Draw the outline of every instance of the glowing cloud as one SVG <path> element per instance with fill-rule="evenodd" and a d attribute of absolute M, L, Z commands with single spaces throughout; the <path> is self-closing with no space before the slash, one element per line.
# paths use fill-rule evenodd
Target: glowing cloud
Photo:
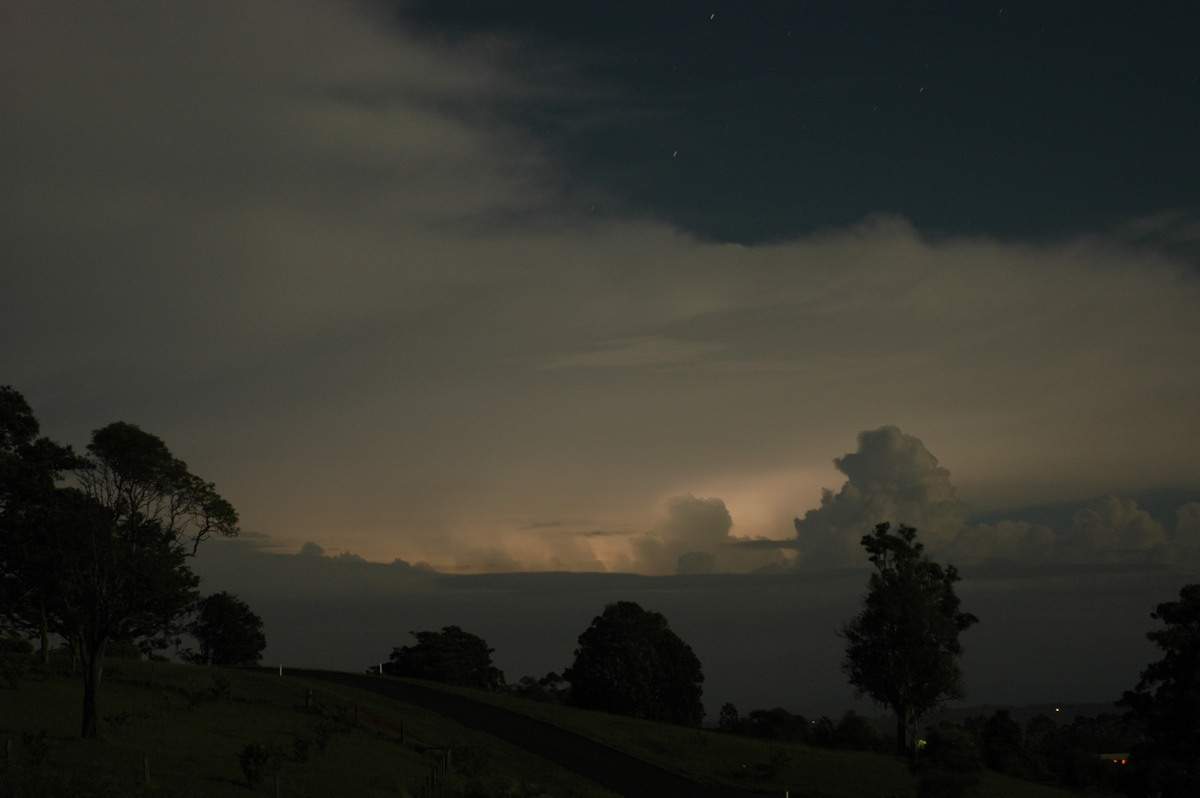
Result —
<path fill-rule="evenodd" d="M 953 540 L 962 528 L 970 512 L 969 507 L 957 498 L 947 472 L 917 438 L 902 433 L 897 427 L 887 426 L 876 430 L 862 432 L 858 437 L 859 450 L 834 460 L 836 467 L 849 478 L 836 495 L 828 489 L 823 492 L 820 507 L 795 520 L 796 540 L 803 565 L 839 566 L 861 562 L 860 538 L 883 520 L 916 527 L 928 548 L 938 548 Z"/>

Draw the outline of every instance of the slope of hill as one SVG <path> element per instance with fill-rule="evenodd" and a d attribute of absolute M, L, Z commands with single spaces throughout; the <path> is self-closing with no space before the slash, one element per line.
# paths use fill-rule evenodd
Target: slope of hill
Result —
<path fill-rule="evenodd" d="M 894 756 L 774 742 L 664 724 L 656 724 L 625 717 L 529 701 L 506 695 L 449 686 L 426 684 L 430 688 L 453 693 L 529 715 L 554 726 L 624 752 L 700 783 L 768 795 L 787 795 L 804 798 L 892 798 L 915 794 L 915 782 L 905 763 Z M 973 798 L 1065 798 L 1075 793 L 984 771 L 981 783 L 969 795 Z"/>
<path fill-rule="evenodd" d="M 15 688 L 0 686 L 0 742 L 9 752 L 0 775 L 0 796 L 115 796 L 244 797 L 255 792 L 289 798 L 338 796 L 419 796 L 429 793 L 430 778 L 454 778 L 455 794 L 613 798 L 613 794 L 555 764 L 491 736 L 475 732 L 430 711 L 362 691 L 266 673 L 163 663 L 115 661 L 108 663 L 101 695 L 102 739 L 84 740 L 77 737 L 82 689 L 78 679 L 65 674 L 27 675 Z M 252 792 L 238 757 L 251 745 L 264 753 L 260 781 Z M 442 770 L 447 751 L 453 751 L 449 775 Z"/>
<path fill-rule="evenodd" d="M 638 795 L 638 781 L 662 773 L 659 795 L 785 794 L 815 798 L 887 798 L 914 795 L 914 781 L 902 762 L 887 756 L 774 743 L 531 702 L 507 696 L 362 674 L 329 674 L 233 670 L 163 663 L 116 661 L 108 665 L 101 700 L 103 739 L 82 741 L 77 736 L 81 687 L 70 675 L 31 673 L 15 687 L 0 687 L 0 738 L 10 750 L 0 777 L 0 794 L 15 796 L 244 796 L 256 793 L 282 796 L 415 796 L 430 795 L 586 798 Z M 987 774 L 977 794 L 986 798 L 1061 798 L 1069 793 Z M 260 753 L 258 784 L 241 763 Z M 627 781 L 603 777 L 594 768 L 627 771 Z M 556 746 L 537 743 L 548 736 Z M 592 771 L 579 763 L 591 759 Z"/>

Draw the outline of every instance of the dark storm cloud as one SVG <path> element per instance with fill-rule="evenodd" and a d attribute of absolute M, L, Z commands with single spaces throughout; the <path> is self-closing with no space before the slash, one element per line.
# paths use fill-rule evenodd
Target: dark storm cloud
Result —
<path fill-rule="evenodd" d="M 958 496 L 997 527 L 967 548 L 1042 552 L 1040 527 L 1003 524 L 1007 508 L 1196 488 L 1197 453 L 1177 443 L 1200 435 L 1194 405 L 1200 286 L 1177 250 L 1190 240 L 1189 205 L 1158 194 L 1144 214 L 1130 208 L 1122 231 L 1048 234 L 1036 240 L 932 233 L 902 215 L 882 213 L 809 235 L 771 236 L 776 245 L 743 246 L 698 237 L 659 207 L 591 208 L 613 189 L 552 142 L 506 110 L 574 99 L 602 130 L 628 95 L 626 76 L 606 82 L 563 56 L 604 59 L 606 43 L 585 50 L 531 41 L 520 26 L 501 26 L 456 47 L 373 4 L 129 4 L 11 3 L 11 46 L 2 47 L 5 282 L 0 302 L 4 378 L 26 394 L 50 436 L 81 446 L 91 429 L 122 418 L 156 433 L 239 508 L 246 528 L 267 536 L 275 550 L 297 551 L 306 540 L 372 560 L 424 561 L 444 570 L 640 568 L 635 542 L 666 529 L 670 497 L 688 494 L 720 500 L 733 523 L 723 544 L 681 545 L 653 568 L 703 567 L 747 569 L 769 563 L 767 550 L 742 558 L 740 540 L 782 537 L 843 478 L 828 465 L 860 432 L 891 423 L 917 437 L 952 471 Z M 736 146 L 727 161 L 742 188 L 710 192 L 735 217 L 752 216 L 762 172 L 740 168 Z M 639 156 L 627 168 L 668 193 L 701 194 L 696 184 L 648 168 Z M 965 207 L 996 187 L 933 184 L 946 202 Z M 1102 174 L 1142 175 L 1134 160 L 1114 159 Z M 858 166 L 838 160 L 838 183 L 859 186 Z M 785 107 L 746 93 L 753 114 Z M 722 53 L 747 52 L 749 38 L 721 40 Z M 796 143 L 761 127 L 767 149 Z M 907 210 L 875 196 L 866 210 Z M 796 210 L 768 191 L 776 216 Z M 516 66 L 521 58 L 542 63 L 536 75 Z"/>
<path fill-rule="evenodd" d="M 1132 245 L 1156 249 L 1176 256 L 1200 266 L 1200 207 L 1179 208 L 1129 220 L 1117 230 L 1117 236 Z"/>
<path fill-rule="evenodd" d="M 883 2 L 661 2 L 474 2 L 434 0 L 403 4 L 402 18 L 426 36 L 491 53 L 540 92 L 526 102 L 509 104 L 508 113 L 530 129 L 569 171 L 603 188 L 601 208 L 653 214 L 705 238 L 749 242 L 786 239 L 855 222 L 871 212 L 892 211 L 914 220 L 919 227 L 954 234 L 1038 237 L 1103 227 L 1194 203 L 1200 167 L 1190 153 L 1200 117 L 1200 58 L 1189 34 L 1200 21 L 1200 10 L 1188 1 L 1082 7 L 1072 2 L 1005 3 L 1001 6 L 952 2 L 905 5 Z"/>

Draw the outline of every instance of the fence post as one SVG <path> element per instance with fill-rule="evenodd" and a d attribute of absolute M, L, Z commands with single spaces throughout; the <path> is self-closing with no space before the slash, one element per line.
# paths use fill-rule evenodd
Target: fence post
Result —
<path fill-rule="evenodd" d="M 151 782 L 149 763 L 148 755 L 143 755 L 143 778 L 145 785 L 149 786 Z"/>

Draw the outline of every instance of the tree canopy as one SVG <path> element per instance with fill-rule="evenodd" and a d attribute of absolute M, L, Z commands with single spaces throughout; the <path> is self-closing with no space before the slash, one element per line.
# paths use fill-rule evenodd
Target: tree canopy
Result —
<path fill-rule="evenodd" d="M 1128 716 L 1141 727 L 1145 739 L 1131 751 L 1139 795 L 1161 794 L 1165 798 L 1177 798 L 1200 795 L 1200 583 L 1186 585 L 1181 589 L 1179 600 L 1159 604 L 1150 616 L 1163 622 L 1166 628 L 1151 630 L 1146 636 L 1164 653 L 1162 659 L 1147 666 L 1134 689 L 1125 693 L 1120 703 L 1129 708 Z"/>
<path fill-rule="evenodd" d="M 186 626 L 186 632 L 198 642 L 199 651 L 186 651 L 183 658 L 195 663 L 228 666 L 259 664 L 266 643 L 262 619 L 252 611 L 250 607 L 234 595 L 223 591 L 205 597 L 198 602 L 194 619 Z"/>
<path fill-rule="evenodd" d="M 195 602 L 198 579 L 188 567 L 187 557 L 211 534 L 237 535 L 237 514 L 211 484 L 190 473 L 160 439 L 129 423 L 113 423 L 94 432 L 85 458 L 76 457 L 70 449 L 37 437 L 38 426 L 24 398 L 10 388 L 0 389 L 0 541 L 0 571 L 6 623 L 23 629 L 39 628 L 67 639 L 83 663 L 84 681 L 82 736 L 98 736 L 97 698 L 105 649 L 115 639 L 149 642 L 177 630 Z M 66 469 L 74 473 L 76 486 L 59 487 L 56 483 Z"/>
<path fill-rule="evenodd" d="M 579 637 L 573 665 L 564 672 L 563 678 L 571 684 L 569 703 L 575 706 L 651 720 L 697 726 L 703 721 L 702 684 L 704 679 L 700 661 L 689 646 L 671 630 L 665 617 L 659 613 L 647 611 L 634 602 L 622 601 L 608 605 Z"/>
<path fill-rule="evenodd" d="M 116 422 L 94 432 L 88 450 L 90 454 L 89 463 L 78 475 L 85 492 L 110 510 L 117 525 L 135 523 L 140 519 L 151 520 L 194 555 L 200 543 L 215 533 L 226 536 L 236 535 L 238 518 L 231 504 L 220 496 L 213 485 L 190 473 L 186 464 L 172 455 L 163 441 L 132 424 Z"/>
<path fill-rule="evenodd" d="M 389 662 L 382 665 L 385 674 L 428 680 L 488 690 L 498 690 L 505 684 L 504 674 L 493 665 L 491 658 L 494 649 L 489 648 L 485 640 L 456 626 L 446 626 L 440 631 L 409 632 L 417 639 L 416 645 L 394 648 Z"/>
<path fill-rule="evenodd" d="M 863 611 L 842 626 L 841 634 L 848 642 L 842 668 L 859 696 L 865 695 L 894 710 L 897 720 L 897 752 L 910 757 L 914 751 L 918 720 L 947 700 L 964 696 L 962 672 L 958 663 L 962 653 L 959 635 L 979 620 L 973 615 L 959 611 L 960 603 L 953 586 L 960 579 L 953 565 L 944 568 L 924 555 L 924 545 L 915 540 L 917 530 L 902 524 L 894 534 L 886 521 L 860 540 L 876 570 L 870 577 Z"/>
<path fill-rule="evenodd" d="M 42 636 L 43 657 L 48 656 L 49 621 L 46 614 L 47 593 L 54 579 L 55 561 L 45 554 L 49 521 L 56 498 L 56 485 L 64 471 L 82 466 L 86 462 L 70 449 L 39 436 L 40 426 L 24 397 L 9 386 L 0 386 L 0 629 Z"/>

